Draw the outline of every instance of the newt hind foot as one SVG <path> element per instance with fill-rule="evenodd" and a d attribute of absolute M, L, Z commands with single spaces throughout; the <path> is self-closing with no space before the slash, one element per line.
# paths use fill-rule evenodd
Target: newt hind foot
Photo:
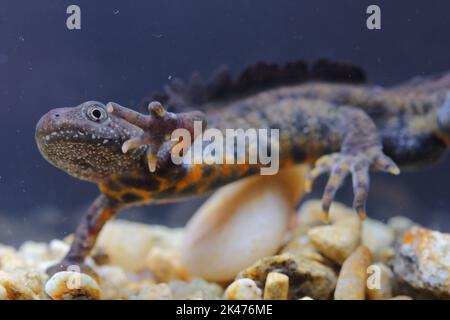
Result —
<path fill-rule="evenodd" d="M 323 156 L 317 160 L 313 168 L 307 176 L 305 184 L 305 191 L 310 192 L 316 178 L 323 174 L 328 173 L 329 177 L 322 198 L 322 206 L 324 218 L 324 222 L 328 222 L 328 215 L 331 204 L 335 197 L 336 193 L 348 175 L 351 174 L 353 183 L 354 197 L 353 207 L 358 214 L 362 221 L 366 215 L 366 202 L 368 194 L 369 184 L 369 170 L 371 167 L 377 170 L 397 175 L 401 172 L 398 167 L 388 156 L 384 154 L 379 146 L 374 146 L 362 151 L 352 154 L 351 153 L 339 152 Z"/>

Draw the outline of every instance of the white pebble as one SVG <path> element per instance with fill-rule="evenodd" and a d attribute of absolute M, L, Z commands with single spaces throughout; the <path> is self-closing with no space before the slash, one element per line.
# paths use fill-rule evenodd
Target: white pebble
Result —
<path fill-rule="evenodd" d="M 303 171 L 294 172 L 290 170 L 289 174 L 280 174 L 276 176 L 257 176 L 244 179 L 221 188 L 197 211 L 186 227 L 184 240 L 180 251 L 182 261 L 190 273 L 210 281 L 231 281 L 239 271 L 254 263 L 261 258 L 275 254 L 279 250 L 287 230 L 290 218 L 301 191 Z"/>
<path fill-rule="evenodd" d="M 86 299 L 90 299 L 95 300 L 100 299 L 101 292 L 97 282 L 91 277 L 83 273 L 68 271 L 63 271 L 55 274 L 48 280 L 45 286 L 45 291 L 52 299 L 57 300 Z"/>
<path fill-rule="evenodd" d="M 226 300 L 262 300 L 262 291 L 256 284 L 253 280 L 247 278 L 243 278 L 235 281 L 228 286 L 226 290 L 224 295 Z"/>

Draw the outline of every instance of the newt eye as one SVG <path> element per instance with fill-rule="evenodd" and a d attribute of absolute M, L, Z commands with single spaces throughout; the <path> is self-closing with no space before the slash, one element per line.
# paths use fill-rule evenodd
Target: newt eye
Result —
<path fill-rule="evenodd" d="M 92 105 L 92 106 L 88 108 L 87 113 L 88 118 L 93 121 L 97 122 L 101 122 L 107 119 L 108 117 L 108 115 L 105 109 L 98 105 Z"/>

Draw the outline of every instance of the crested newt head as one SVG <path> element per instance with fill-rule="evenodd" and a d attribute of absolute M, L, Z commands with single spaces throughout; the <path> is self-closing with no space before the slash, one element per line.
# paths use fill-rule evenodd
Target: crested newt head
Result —
<path fill-rule="evenodd" d="M 123 153 L 121 147 L 125 141 L 141 133 L 141 129 L 112 114 L 108 113 L 104 104 L 94 101 L 87 101 L 75 107 L 53 109 L 44 115 L 37 123 L 35 137 L 37 145 L 41 153 L 47 161 L 71 175 L 81 179 L 97 183 L 112 175 L 128 174 L 134 171 L 140 171 L 144 165 L 142 156 L 145 152 L 145 145 L 130 152 Z"/>

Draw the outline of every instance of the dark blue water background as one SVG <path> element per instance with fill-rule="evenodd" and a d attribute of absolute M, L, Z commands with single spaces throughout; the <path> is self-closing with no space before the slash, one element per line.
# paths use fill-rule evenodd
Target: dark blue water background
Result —
<path fill-rule="evenodd" d="M 85 100 L 114 101 L 127 106 L 137 106 L 140 100 L 162 86 L 170 76 L 186 78 L 194 69 L 208 76 L 219 64 L 228 64 L 234 73 L 255 61 L 284 62 L 301 58 L 311 62 L 322 57 L 357 64 L 365 69 L 372 84 L 391 85 L 411 77 L 450 69 L 450 1 L 384 1 L 342 0 L 338 1 L 264 0 L 218 1 L 210 0 L 94 1 L 64 0 L 14 1 L 0 0 L 0 242 L 17 244 L 26 239 L 46 240 L 72 232 L 83 211 L 97 194 L 96 186 L 75 179 L 48 164 L 39 154 L 34 141 L 34 128 L 39 117 L 51 108 L 76 105 Z M 404 172 L 399 178 L 373 173 L 368 214 L 384 220 L 391 215 L 406 215 L 430 227 L 450 231 L 450 158 L 437 166 L 418 172 Z M 121 217 L 142 221 L 182 226 L 202 200 L 196 200 L 173 206 L 153 206 L 129 210 Z M 66 7 L 71 4 L 80 5 L 82 12 L 82 31 L 69 31 L 66 27 Z M 369 4 L 378 4 L 382 11 L 382 31 L 369 31 L 366 27 L 366 9 Z M 351 189 L 348 183 L 339 194 L 338 200 L 351 203 Z M 318 197 L 323 187 L 323 181 L 312 196 Z"/>

